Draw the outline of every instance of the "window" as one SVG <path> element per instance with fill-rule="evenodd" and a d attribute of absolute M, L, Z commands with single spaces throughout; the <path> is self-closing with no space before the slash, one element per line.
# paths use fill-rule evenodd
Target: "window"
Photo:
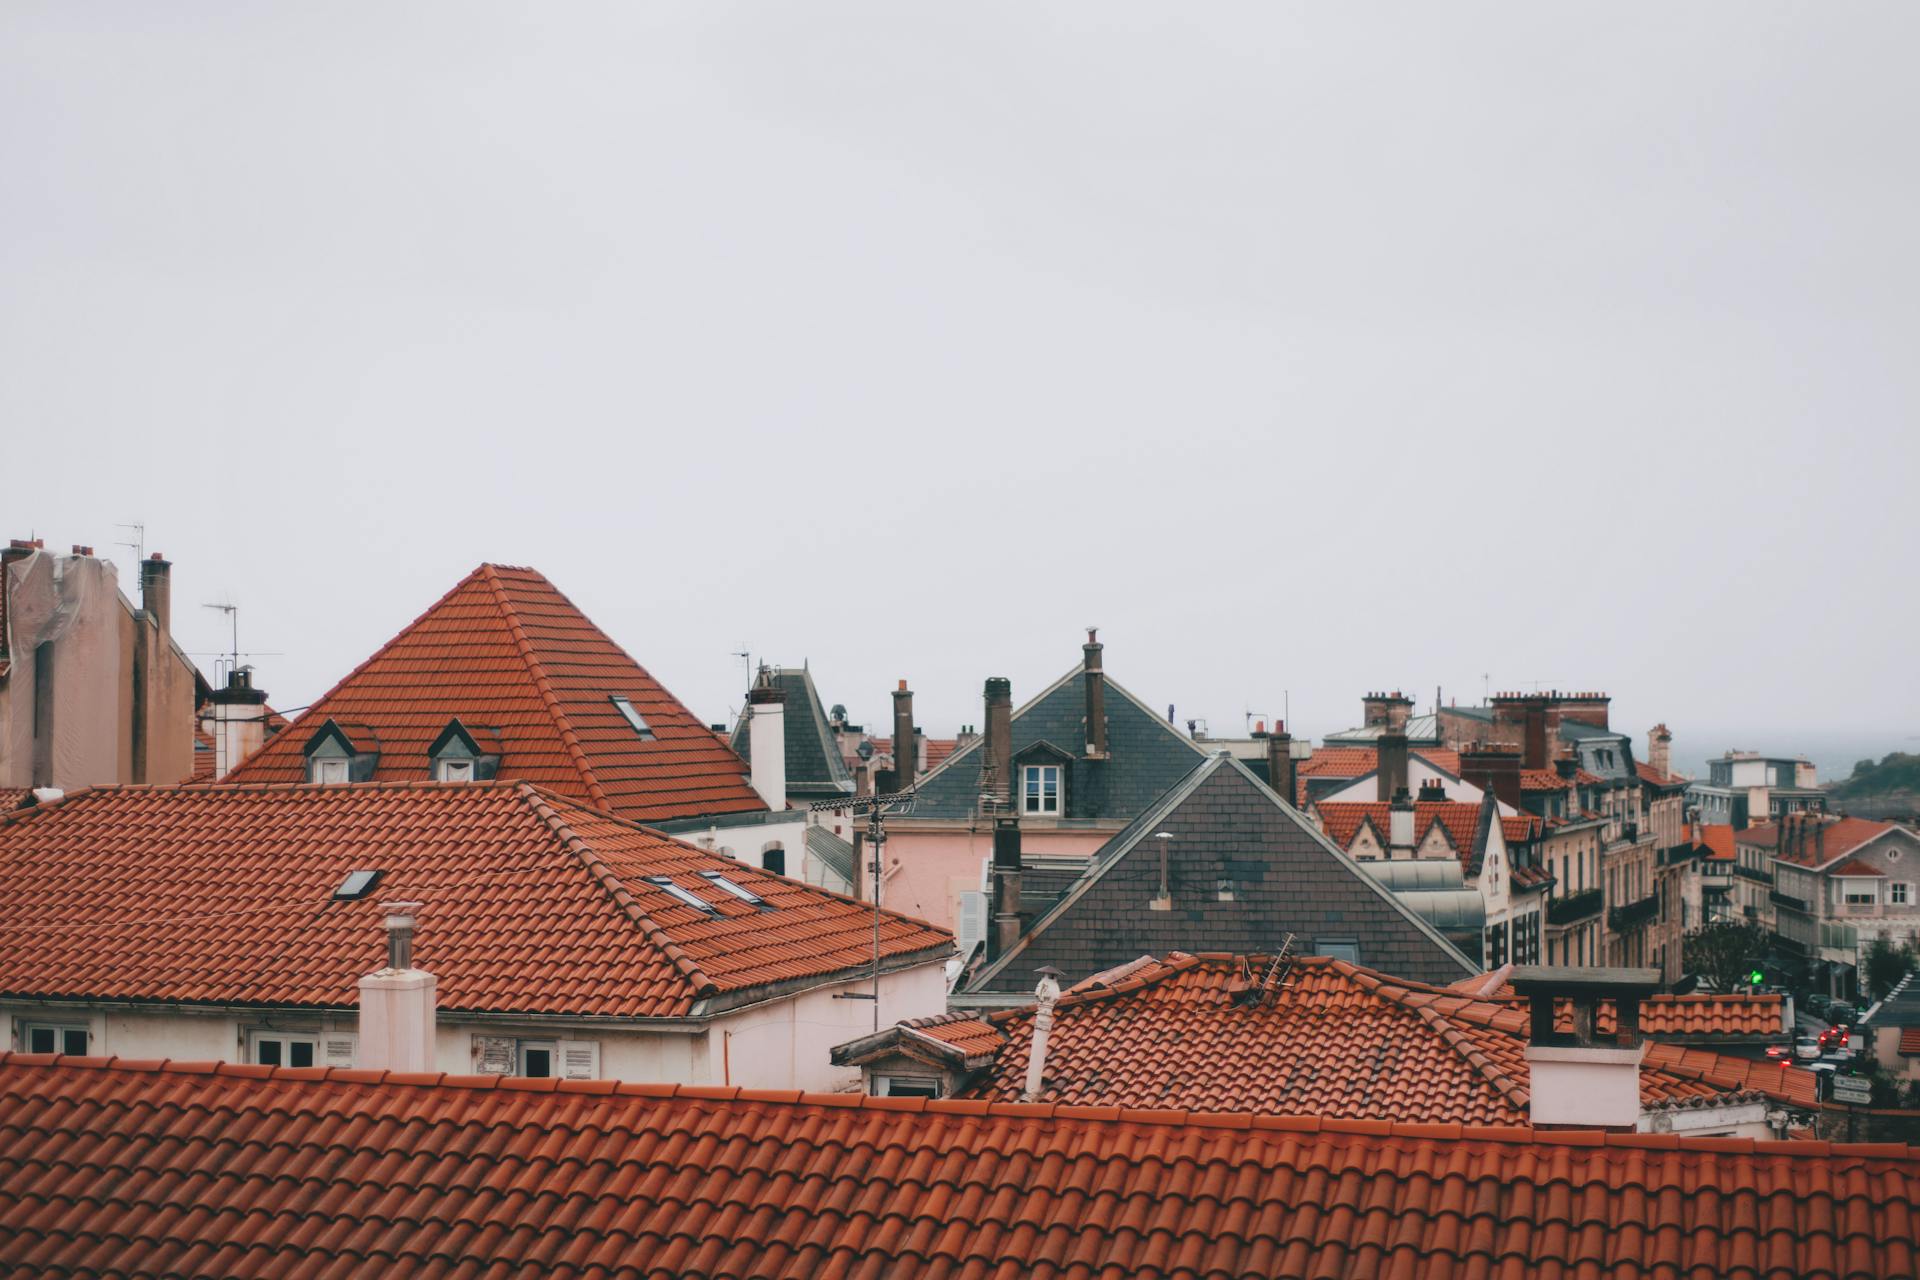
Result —
<path fill-rule="evenodd" d="M 1360 953 L 1357 939 L 1317 939 L 1315 943 L 1315 955 L 1343 960 L 1356 965 L 1360 963 Z"/>
<path fill-rule="evenodd" d="M 472 1039 L 472 1060 L 475 1074 L 516 1076 L 534 1078 L 596 1079 L 600 1077 L 599 1041 L 535 1038 L 519 1039 L 509 1036 L 475 1035 Z"/>
<path fill-rule="evenodd" d="M 1877 886 L 1873 882 L 1843 881 L 1844 900 L 1847 905 L 1873 905 L 1878 901 Z"/>
<path fill-rule="evenodd" d="M 315 758 L 310 760 L 310 781 L 317 783 L 344 783 L 349 781 L 349 761 L 338 758 Z"/>
<path fill-rule="evenodd" d="M 249 1060 L 253 1064 L 302 1068 L 315 1066 L 318 1054 L 319 1037 L 313 1034 L 277 1032 L 253 1032 L 249 1038 Z"/>
<path fill-rule="evenodd" d="M 685 904 L 696 908 L 709 915 L 719 915 L 717 908 L 687 889 L 674 883 L 671 878 L 663 875 L 645 877 L 646 882 L 659 888 L 670 896 Z"/>
<path fill-rule="evenodd" d="M 890 1097 L 909 1097 L 940 1098 L 942 1094 L 942 1081 L 936 1077 L 902 1076 L 875 1076 L 875 1096 Z"/>
<path fill-rule="evenodd" d="M 611 695 L 611 702 L 642 740 L 655 740 L 656 736 L 638 710 L 625 695 Z"/>
<path fill-rule="evenodd" d="M 339 888 L 334 892 L 333 897 L 339 900 L 356 900 L 364 897 L 377 885 L 383 874 L 380 870 L 356 870 L 348 873 Z"/>
<path fill-rule="evenodd" d="M 723 872 L 713 871 L 706 871 L 699 873 L 702 877 L 725 892 L 749 904 L 766 909 L 772 909 L 761 897 L 730 879 Z M 770 860 L 776 857 L 784 858 L 784 852 L 777 848 L 767 852 L 764 856 Z M 775 869 L 770 866 L 768 870 Z"/>
<path fill-rule="evenodd" d="M 435 762 L 435 777 L 438 782 L 471 782 L 474 778 L 474 762 L 470 759 L 442 759 Z"/>
<path fill-rule="evenodd" d="M 21 1045 L 25 1052 L 37 1054 L 60 1054 L 72 1056 L 85 1056 L 88 1052 L 88 1026 L 72 1024 L 39 1024 L 29 1023 L 22 1028 Z"/>
<path fill-rule="evenodd" d="M 1910 905 L 1912 885 L 1903 881 L 1889 884 L 1889 891 L 1888 902 L 1893 905 Z"/>
<path fill-rule="evenodd" d="M 1060 810 L 1060 767 L 1055 765 L 1024 766 L 1023 775 L 1022 812 L 1029 814 L 1058 814 Z"/>
<path fill-rule="evenodd" d="M 516 1074 L 523 1077 L 536 1078 L 548 1078 L 555 1075 L 558 1056 L 558 1041 L 520 1041 L 517 1045 Z"/>
<path fill-rule="evenodd" d="M 763 852 L 762 859 L 763 869 L 778 875 L 786 875 L 785 850 L 777 846 Z"/>

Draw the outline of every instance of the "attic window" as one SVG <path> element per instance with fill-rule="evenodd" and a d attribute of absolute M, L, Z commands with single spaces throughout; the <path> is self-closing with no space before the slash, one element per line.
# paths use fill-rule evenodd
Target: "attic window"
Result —
<path fill-rule="evenodd" d="M 380 870 L 359 870 L 350 872 L 332 897 L 337 900 L 356 900 L 365 896 L 376 886 L 382 875 Z"/>
<path fill-rule="evenodd" d="M 633 705 L 629 698 L 623 695 L 611 695 L 611 701 L 642 740 L 654 740 L 656 736 L 640 713 Z"/>
<path fill-rule="evenodd" d="M 433 762 L 436 781 L 447 782 L 472 782 L 475 776 L 474 762 L 469 759 L 441 759 Z"/>
<path fill-rule="evenodd" d="M 719 915 L 718 909 L 689 890 L 676 884 L 668 876 L 649 876 L 644 878 L 646 882 L 656 886 L 675 899 L 710 915 Z"/>
<path fill-rule="evenodd" d="M 759 896 L 728 878 L 723 873 L 715 871 L 704 871 L 699 874 L 705 879 L 731 895 L 762 910 L 773 910 L 774 908 Z"/>

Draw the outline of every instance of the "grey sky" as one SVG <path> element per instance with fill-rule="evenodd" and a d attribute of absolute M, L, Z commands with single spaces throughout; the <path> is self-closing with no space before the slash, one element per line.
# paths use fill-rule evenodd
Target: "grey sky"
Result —
<path fill-rule="evenodd" d="M 1291 695 L 1295 728 L 1318 734 L 1351 723 L 1367 686 L 1478 698 L 1482 685 L 1606 687 L 1625 727 L 1908 731 L 1920 717 L 1912 661 L 1920 305 L 1920 11 L 1909 5 L 917 5 L 11 4 L 0 7 L 0 420 L 6 435 L 5 535 L 107 545 L 131 518 L 176 562 L 178 632 L 197 651 L 224 643 L 208 601 L 231 596 L 276 704 L 304 704 L 483 559 L 537 565 L 704 717 L 722 719 L 744 683 L 730 649 L 813 666 L 827 697 L 876 720 L 895 677 L 911 678 L 930 730 L 978 720 L 981 678 L 1005 673 L 1022 699 L 1077 660 L 1082 625 L 1099 623 L 1115 679 L 1224 733 Z"/>

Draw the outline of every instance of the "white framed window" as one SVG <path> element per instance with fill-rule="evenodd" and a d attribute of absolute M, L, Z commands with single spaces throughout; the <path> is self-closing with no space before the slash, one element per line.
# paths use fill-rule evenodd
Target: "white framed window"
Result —
<path fill-rule="evenodd" d="M 532 1078 L 598 1079 L 600 1075 L 599 1043 L 594 1041 L 521 1039 L 515 1042 L 515 1075 Z"/>
<path fill-rule="evenodd" d="M 469 759 L 450 759 L 440 759 L 435 762 L 435 777 L 438 782 L 470 782 L 474 780 L 474 762 Z"/>
<path fill-rule="evenodd" d="M 1877 885 L 1870 881 L 1865 882 L 1850 880 L 1843 882 L 1844 902 L 1848 905 L 1874 905 L 1878 902 Z"/>
<path fill-rule="evenodd" d="M 1038 815 L 1058 815 L 1061 810 L 1061 768 L 1056 765 L 1028 765 L 1022 769 L 1022 813 Z"/>
<path fill-rule="evenodd" d="M 1912 884 L 1905 882 L 1895 882 L 1888 885 L 1889 895 L 1888 900 L 1891 905 L 1910 905 L 1912 901 Z"/>
<path fill-rule="evenodd" d="M 309 763 L 309 781 L 317 783 L 346 783 L 349 779 L 349 761 L 338 758 L 321 758 L 312 758 Z"/>
<path fill-rule="evenodd" d="M 318 1065 L 319 1051 L 319 1038 L 317 1034 L 270 1031 L 256 1031 L 249 1034 L 248 1061 L 260 1065 L 306 1068 Z"/>
<path fill-rule="evenodd" d="M 88 1052 L 89 1028 L 82 1024 L 27 1023 L 21 1027 L 20 1045 L 23 1052 L 38 1054 L 59 1054 L 71 1056 L 85 1056 Z"/>
<path fill-rule="evenodd" d="M 889 1075 L 875 1076 L 875 1096 L 888 1097 L 912 1097 L 939 1098 L 943 1096 L 941 1078 L 935 1077 Z"/>

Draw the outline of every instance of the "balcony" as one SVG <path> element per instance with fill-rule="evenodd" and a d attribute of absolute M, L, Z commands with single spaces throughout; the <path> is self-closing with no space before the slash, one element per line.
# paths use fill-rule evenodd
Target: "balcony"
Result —
<path fill-rule="evenodd" d="M 1657 916 L 1660 906 L 1658 895 L 1649 895 L 1639 900 L 1608 912 L 1608 926 L 1610 931 L 1617 933 L 1629 931 L 1643 926 Z"/>
<path fill-rule="evenodd" d="M 1771 886 L 1774 882 L 1772 873 L 1754 869 L 1742 864 L 1736 864 L 1733 869 L 1734 874 L 1739 877 Z"/>
<path fill-rule="evenodd" d="M 1547 922 L 1550 926 L 1562 926 L 1574 924 L 1598 914 L 1603 905 L 1603 894 L 1601 889 L 1595 887 L 1560 898 L 1549 901 L 1546 908 Z"/>
<path fill-rule="evenodd" d="M 1777 907 L 1782 907 L 1805 914 L 1809 912 L 1809 906 L 1806 900 L 1776 891 L 1769 893 L 1769 900 Z"/>

